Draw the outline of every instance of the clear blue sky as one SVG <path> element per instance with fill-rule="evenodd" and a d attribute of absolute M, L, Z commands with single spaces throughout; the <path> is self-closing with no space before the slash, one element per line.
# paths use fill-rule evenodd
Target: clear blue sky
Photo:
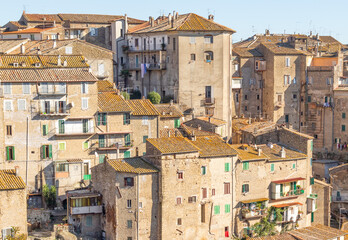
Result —
<path fill-rule="evenodd" d="M 304 33 L 308 34 L 310 30 L 321 35 L 331 35 L 343 43 L 348 43 L 348 33 L 345 18 L 348 7 L 348 0 L 342 0 L 233 0 L 143 0 L 126 1 L 116 0 L 12 0 L 8 1 L 2 0 L 0 11 L 0 26 L 11 20 L 18 20 L 24 8 L 29 13 L 86 13 L 122 15 L 126 13 L 131 17 L 147 20 L 150 15 L 156 17 L 163 13 L 167 14 L 175 10 L 180 14 L 183 13 L 193 12 L 205 17 L 210 13 L 215 14 L 215 21 L 238 31 L 234 36 L 234 42 L 250 36 L 256 33 L 264 33 L 265 29 L 269 28 L 272 33 Z"/>

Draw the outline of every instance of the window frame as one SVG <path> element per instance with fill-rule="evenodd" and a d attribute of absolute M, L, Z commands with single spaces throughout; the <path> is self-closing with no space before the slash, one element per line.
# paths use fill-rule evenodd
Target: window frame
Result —
<path fill-rule="evenodd" d="M 134 177 L 124 177 L 124 187 L 134 187 Z"/>
<path fill-rule="evenodd" d="M 243 161 L 243 171 L 245 171 L 249 170 L 249 161 Z"/>
<path fill-rule="evenodd" d="M 13 132 L 12 129 L 13 131 L 12 126 L 13 125 L 6 125 L 6 136 L 12 136 Z"/>
<path fill-rule="evenodd" d="M 81 110 L 88 110 L 89 106 L 89 98 L 87 97 L 82 97 L 81 100 Z M 84 106 L 84 101 L 86 104 L 86 106 Z"/>

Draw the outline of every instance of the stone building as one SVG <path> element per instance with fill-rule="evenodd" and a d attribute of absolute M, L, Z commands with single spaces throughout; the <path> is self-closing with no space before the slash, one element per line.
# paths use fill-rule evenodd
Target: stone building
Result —
<path fill-rule="evenodd" d="M 102 162 L 105 156 L 107 156 L 111 159 L 126 158 L 133 156 L 140 156 L 145 154 L 146 150 L 145 144 L 147 138 L 153 138 L 158 137 L 159 116 L 160 114 L 152 103 L 148 99 L 125 100 L 113 86 L 112 84 L 107 81 L 98 81 L 98 102 L 97 125 L 97 134 L 98 136 L 91 139 L 91 144 L 96 151 L 99 157 L 99 162 Z"/>
<path fill-rule="evenodd" d="M 156 104 L 155 106 L 157 110 L 160 114 L 160 120 L 159 131 L 167 129 L 179 128 L 181 124 L 183 121 L 184 117 L 182 113 L 177 106 L 175 106 L 172 102 L 168 104 Z"/>
<path fill-rule="evenodd" d="M 60 26 L 51 26 L 45 28 L 41 27 L 37 27 L 29 28 L 21 30 L 8 32 L 4 32 L 0 33 L 0 38 L 3 39 L 24 39 L 37 40 L 56 39 L 60 39 L 64 32 L 63 28 Z"/>
<path fill-rule="evenodd" d="M 312 201 L 307 203 L 310 204 L 314 204 L 312 207 L 317 210 L 316 211 L 314 215 L 313 223 L 317 223 L 322 224 L 328 226 L 330 226 L 331 214 L 331 196 L 332 186 L 329 184 L 325 182 L 315 179 L 314 180 L 314 185 L 312 185 L 312 191 L 316 194 L 312 197 L 316 197 L 316 201 L 313 203 Z"/>
<path fill-rule="evenodd" d="M 113 83 L 114 79 L 113 69 L 114 67 L 113 59 L 113 55 L 112 51 L 84 41 L 77 39 L 72 39 L 68 40 L 51 40 L 35 41 L 27 40 L 21 45 L 11 46 L 10 44 L 6 49 L 6 54 L 19 54 L 34 55 L 38 54 L 43 55 L 80 55 L 84 56 L 86 62 L 89 66 L 92 72 L 92 74 L 100 80 L 107 80 Z"/>
<path fill-rule="evenodd" d="M 1 239 L 5 239 L 7 237 L 12 235 L 11 233 L 12 227 L 19 227 L 19 234 L 27 234 L 27 197 L 26 186 L 22 178 L 18 174 L 18 167 L 15 167 L 15 169 L 5 170 L 0 170 L 0 221 Z"/>
<path fill-rule="evenodd" d="M 227 127 L 227 122 L 223 120 L 212 117 L 198 117 L 184 122 L 183 124 L 190 127 L 197 128 L 201 130 L 210 132 L 215 133 L 219 135 L 223 138 L 225 138 L 228 136 Z"/>
<path fill-rule="evenodd" d="M 92 174 L 93 188 L 97 191 L 102 194 L 102 205 L 104 209 L 101 221 L 95 223 L 100 223 L 105 235 L 105 240 L 122 239 L 161 239 L 159 231 L 159 226 L 161 221 L 160 216 L 159 182 L 158 169 L 147 162 L 147 160 L 141 157 L 111 160 L 106 158 L 103 164 L 99 164 L 92 169 Z"/>
<path fill-rule="evenodd" d="M 31 40 L 66 39 L 81 39 L 108 49 L 111 49 L 111 22 L 120 19 L 124 19 L 124 16 L 118 15 L 108 15 L 86 14 L 29 14 L 24 11 L 21 17 L 18 21 L 11 21 L 3 26 L 5 29 L 4 35 L 12 35 L 16 38 L 30 38 Z M 35 38 L 35 34 L 31 33 L 28 36 L 20 33 L 23 31 L 28 31 L 28 29 L 46 29 L 60 26 L 54 30 L 51 30 L 52 34 L 46 34 L 43 38 L 37 39 Z M 130 26 L 135 26 L 143 23 L 145 21 L 131 18 L 127 18 Z M 16 32 L 15 35 L 10 32 Z"/>
<path fill-rule="evenodd" d="M 182 137 L 172 137 L 153 139 L 148 139 L 147 148 L 147 159 L 159 169 L 159 198 L 161 203 L 159 207 L 159 217 L 160 221 L 159 230 L 159 239 L 191 239 L 198 238 L 213 239 L 230 238 L 233 231 L 234 204 L 233 199 L 235 196 L 232 175 L 232 167 L 236 159 L 236 152 L 218 136 L 194 136 L 190 139 Z"/>
<path fill-rule="evenodd" d="M 322 159 L 324 160 L 318 159 L 320 160 L 313 160 L 312 167 L 313 171 L 313 175 L 316 179 L 321 180 L 325 182 L 329 183 L 330 181 L 329 169 L 337 166 L 341 163 L 340 162 L 336 160 L 330 160 Z"/>
<path fill-rule="evenodd" d="M 89 168 L 95 164 L 95 157 L 94 152 L 90 152 L 87 140 L 95 133 L 94 115 L 97 111 L 97 79 L 90 73 L 89 68 L 82 56 L 6 55 L 1 55 L 0 77 L 1 81 L 1 110 L 3 122 L 0 126 L 2 134 L 0 152 L 3 157 L 2 160 L 3 168 L 12 168 L 19 165 L 19 174 L 24 180 L 30 193 L 40 192 L 45 184 L 52 185 L 56 184 L 55 174 L 67 177 L 69 176 L 69 164 L 65 163 L 55 165 L 55 161 L 69 161 L 77 158 L 85 164 L 83 168 L 83 176 L 90 179 Z M 58 193 L 60 188 L 64 186 L 58 185 Z"/>
<path fill-rule="evenodd" d="M 123 63 L 124 67 L 118 70 L 128 74 L 120 83 L 135 90 L 139 90 L 145 96 L 151 91 L 156 91 L 165 99 L 171 99 L 178 104 L 182 111 L 197 116 L 212 116 L 226 121 L 229 129 L 231 124 L 229 120 L 231 115 L 232 108 L 230 91 L 232 74 L 230 57 L 232 53 L 231 35 L 236 31 L 213 22 L 214 17 L 210 14 L 209 19 L 204 18 L 193 13 L 179 15 L 178 13 L 161 16 L 156 19 L 150 16 L 149 21 L 135 27 L 129 27 L 125 37 L 126 43 L 123 48 L 122 59 L 116 60 Z M 226 131 L 229 136 L 232 132 Z"/>

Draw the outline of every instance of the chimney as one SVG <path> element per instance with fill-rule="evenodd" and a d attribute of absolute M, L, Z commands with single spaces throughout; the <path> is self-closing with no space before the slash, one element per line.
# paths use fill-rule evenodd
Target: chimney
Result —
<path fill-rule="evenodd" d="M 168 137 L 171 137 L 171 134 L 169 128 L 168 131 Z"/>
<path fill-rule="evenodd" d="M 282 147 L 279 153 L 280 157 L 282 158 L 286 158 L 286 153 L 284 147 Z"/>
<path fill-rule="evenodd" d="M 208 20 L 214 21 L 214 15 L 213 14 L 209 14 L 208 16 Z"/>
<path fill-rule="evenodd" d="M 319 40 L 320 36 L 319 38 L 319 33 L 317 33 L 316 36 L 316 40 Z"/>
<path fill-rule="evenodd" d="M 15 176 L 19 176 L 19 166 L 15 166 L 14 171 L 15 169 Z"/>
<path fill-rule="evenodd" d="M 23 45 L 22 43 L 20 48 L 21 54 L 25 54 L 25 48 L 24 43 Z"/>
<path fill-rule="evenodd" d="M 154 19 L 151 15 L 149 18 L 149 22 L 152 28 L 154 25 Z"/>
<path fill-rule="evenodd" d="M 269 29 L 266 29 L 265 32 L 265 36 L 270 36 L 270 32 Z"/>
<path fill-rule="evenodd" d="M 117 149 L 116 154 L 116 159 L 119 159 L 119 152 L 120 154 L 119 148 L 119 144 L 117 141 L 116 146 Z"/>
<path fill-rule="evenodd" d="M 58 55 L 57 64 L 57 66 L 61 66 L 61 57 L 62 56 Z"/>
<path fill-rule="evenodd" d="M 127 33 L 128 31 L 128 17 L 126 13 L 124 17 L 125 24 L 124 33 Z"/>
<path fill-rule="evenodd" d="M 63 63 L 63 65 L 65 68 L 68 64 L 66 58 Z"/>
<path fill-rule="evenodd" d="M 193 129 L 191 136 L 191 140 L 193 141 L 196 141 L 196 137 L 195 132 Z"/>
<path fill-rule="evenodd" d="M 53 22 L 53 27 L 56 27 L 56 21 Z"/>
<path fill-rule="evenodd" d="M 172 22 L 172 17 L 171 13 L 169 13 L 168 18 L 168 24 L 171 24 Z"/>
<path fill-rule="evenodd" d="M 201 126 L 199 124 L 198 126 L 198 130 L 201 130 Z"/>
<path fill-rule="evenodd" d="M 53 48 L 56 48 L 57 47 L 57 43 L 55 39 L 53 42 Z"/>
<path fill-rule="evenodd" d="M 173 99 L 171 99 L 170 102 L 170 106 L 173 106 Z"/>
<path fill-rule="evenodd" d="M 262 152 L 262 149 L 260 148 L 256 149 L 258 150 L 258 156 L 261 156 Z"/>
<path fill-rule="evenodd" d="M 177 11 L 175 14 L 175 19 L 178 19 L 178 15 L 179 15 Z"/>

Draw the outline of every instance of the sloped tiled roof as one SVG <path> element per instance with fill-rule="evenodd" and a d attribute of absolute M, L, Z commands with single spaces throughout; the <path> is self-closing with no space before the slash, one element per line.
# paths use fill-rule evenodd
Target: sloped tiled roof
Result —
<path fill-rule="evenodd" d="M 104 92 L 115 92 L 115 89 L 114 89 L 112 84 L 109 81 L 105 80 L 101 80 L 97 82 L 98 91 L 99 93 Z"/>
<path fill-rule="evenodd" d="M 197 119 L 201 120 L 216 126 L 220 126 L 226 124 L 226 120 L 225 122 L 224 120 L 212 117 L 197 117 Z"/>
<path fill-rule="evenodd" d="M 333 228 L 320 224 L 312 224 L 312 226 L 307 227 L 294 230 L 293 230 L 289 232 L 288 233 L 293 236 L 297 239 L 306 240 L 315 240 L 319 239 L 324 240 L 339 239 L 337 238 L 342 237 L 348 235 L 348 233 L 337 229 Z"/>
<path fill-rule="evenodd" d="M 199 152 L 199 149 L 192 144 L 189 140 L 183 137 L 168 137 L 166 138 L 151 138 L 147 139 L 147 141 L 163 154 L 186 153 Z"/>
<path fill-rule="evenodd" d="M 194 145 L 198 148 L 199 148 L 200 156 L 203 157 L 211 157 L 228 156 L 237 155 L 237 152 L 227 144 L 224 140 L 217 136 L 204 136 L 200 137 L 196 137 L 196 139 L 190 142 Z"/>
<path fill-rule="evenodd" d="M 80 82 L 84 81 L 93 82 L 98 80 L 90 73 L 88 69 L 79 68 L 55 69 L 48 69 L 50 68 L 42 69 L 0 69 L 0 81 L 5 82 Z"/>
<path fill-rule="evenodd" d="M 193 13 L 189 13 L 187 14 L 179 15 L 175 20 L 175 16 L 173 16 L 173 28 L 167 17 L 160 17 L 154 21 L 155 23 L 153 27 L 149 22 L 144 23 L 140 26 L 136 26 L 135 28 L 130 28 L 128 33 L 141 33 L 152 32 L 175 31 L 203 31 L 210 32 L 208 31 L 226 32 L 230 32 L 234 33 L 235 31 L 229 28 L 219 24 Z"/>
<path fill-rule="evenodd" d="M 277 55 L 281 55 L 285 54 L 290 55 L 311 55 L 309 52 L 301 50 L 298 50 L 287 44 L 275 43 L 262 43 L 262 45 L 268 49 L 268 50 Z"/>
<path fill-rule="evenodd" d="M 233 47 L 233 52 L 234 54 L 239 56 L 242 57 L 262 57 L 263 55 L 254 48 L 238 47 Z"/>
<path fill-rule="evenodd" d="M 200 130 L 197 128 L 190 126 L 189 126 L 184 123 L 182 123 L 180 128 L 186 136 L 190 136 L 194 133 L 195 136 L 216 136 L 219 134 L 215 134 L 217 133 L 201 130 Z"/>
<path fill-rule="evenodd" d="M 161 118 L 178 118 L 183 117 L 183 115 L 181 111 L 175 106 L 170 104 L 156 104 L 155 106 L 159 113 Z"/>
<path fill-rule="evenodd" d="M 6 40 L 0 40 L 0 54 L 8 53 L 12 51 L 13 49 L 17 49 L 20 45 L 29 41 L 28 39 L 10 39 Z"/>
<path fill-rule="evenodd" d="M 25 69 L 60 68 L 87 68 L 90 66 L 86 62 L 84 57 L 80 55 L 60 55 L 61 62 L 60 66 L 57 65 L 59 56 L 57 55 L 0 55 L 0 69 Z M 14 63 L 18 63 L 19 66 L 15 68 Z M 36 62 L 41 64 L 39 66 L 35 66 Z M 66 59 L 66 66 L 64 66 L 64 62 Z"/>
<path fill-rule="evenodd" d="M 10 21 L 8 22 L 18 27 L 19 28 L 26 28 L 26 25 L 24 25 L 17 21 Z"/>
<path fill-rule="evenodd" d="M 39 33 L 49 30 L 51 30 L 58 27 L 43 28 L 39 28 L 35 27 L 33 28 L 29 28 L 17 31 L 12 31 L 0 33 L 0 35 L 4 35 L 19 34 L 17 35 L 26 34 L 32 34 Z"/>
<path fill-rule="evenodd" d="M 152 165 L 143 160 L 141 157 L 135 157 L 133 158 L 128 158 L 112 160 L 107 160 L 107 163 L 112 167 L 118 172 L 137 173 L 137 174 L 154 173 L 158 172 L 158 169 Z"/>
<path fill-rule="evenodd" d="M 12 170 L 0 170 L 0 190 L 8 190 L 23 189 L 25 188 L 25 184 L 21 177 L 17 176 L 16 177 L 15 170 L 11 169 Z"/>
<path fill-rule="evenodd" d="M 269 236 L 257 237 L 251 238 L 247 238 L 247 240 L 298 240 L 298 239 L 287 233 L 282 233 L 284 234 L 278 235 Z"/>
<path fill-rule="evenodd" d="M 286 157 L 285 158 L 281 158 L 279 153 L 282 147 L 282 146 L 275 144 L 273 144 L 273 148 L 268 147 L 270 146 L 264 145 L 258 145 L 262 150 L 263 153 L 268 157 L 270 161 L 276 161 L 285 160 L 300 159 L 307 158 L 307 155 L 291 149 L 284 147 L 286 153 Z"/>
<path fill-rule="evenodd" d="M 263 153 L 262 152 L 260 156 L 258 156 L 258 151 L 253 147 L 249 146 L 246 144 L 234 144 L 230 146 L 238 153 L 238 158 L 242 161 L 259 160 L 268 159 L 268 156 Z"/>
<path fill-rule="evenodd" d="M 61 21 L 60 17 L 56 14 L 32 14 L 24 13 L 23 16 L 28 22 L 53 22 L 55 21 L 57 23 L 61 22 Z"/>
<path fill-rule="evenodd" d="M 127 102 L 131 108 L 132 110 L 132 115 L 139 116 L 156 116 L 160 115 L 160 114 L 150 100 L 146 99 L 137 99 L 133 100 L 127 100 Z"/>
<path fill-rule="evenodd" d="M 183 136 L 180 130 L 176 128 L 165 128 L 160 130 L 160 138 L 165 137 L 180 137 L 178 136 L 182 137 Z"/>
<path fill-rule="evenodd" d="M 65 14 L 59 13 L 58 16 L 64 21 L 68 21 L 76 23 L 104 23 L 106 24 L 111 22 L 112 21 L 125 18 L 121 15 L 109 15 L 89 14 Z M 129 18 L 128 16 L 128 23 L 133 24 L 139 24 L 144 22 L 145 21 L 133 18 Z"/>
<path fill-rule="evenodd" d="M 132 108 L 128 105 L 126 100 L 121 96 L 119 95 L 114 91 L 115 92 L 99 92 L 98 95 L 98 111 L 103 112 L 131 112 Z"/>

